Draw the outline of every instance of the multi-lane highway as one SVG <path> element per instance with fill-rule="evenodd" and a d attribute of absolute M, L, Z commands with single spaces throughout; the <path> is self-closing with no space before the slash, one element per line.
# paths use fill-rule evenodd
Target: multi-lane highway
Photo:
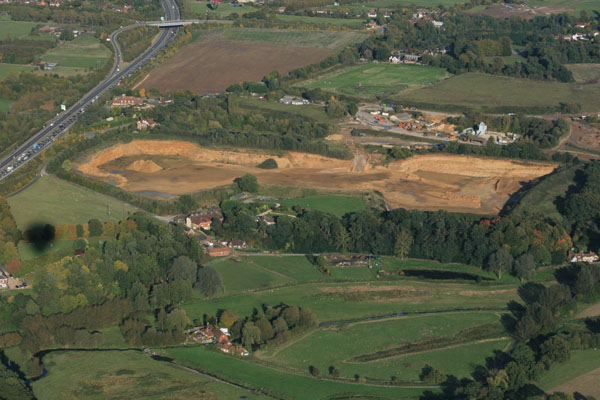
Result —
<path fill-rule="evenodd" d="M 8 155 L 0 160 L 0 179 L 4 178 L 36 156 L 43 150 L 52 145 L 55 139 L 69 128 L 87 108 L 97 100 L 102 93 L 117 86 L 121 80 L 130 77 L 145 65 L 175 38 L 179 27 L 172 27 L 162 28 L 159 36 L 147 50 L 123 69 L 120 68 L 121 60 L 121 52 L 116 39 L 121 32 L 145 24 L 140 22 L 139 24 L 123 27 L 112 33 L 110 40 L 115 52 L 115 62 L 108 76 L 67 110 L 47 122 L 43 129 L 30 138 Z M 180 15 L 176 0 L 160 0 L 165 13 L 165 21 L 180 21 Z"/>

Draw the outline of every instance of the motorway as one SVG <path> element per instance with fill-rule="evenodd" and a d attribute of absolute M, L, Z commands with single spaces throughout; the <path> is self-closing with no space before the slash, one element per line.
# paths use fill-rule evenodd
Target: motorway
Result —
<path fill-rule="evenodd" d="M 120 66 L 122 58 L 121 52 L 116 39 L 121 32 L 146 24 L 144 22 L 121 28 L 112 33 L 109 39 L 114 49 L 115 61 L 112 69 L 107 77 L 72 106 L 46 123 L 43 129 L 34 135 L 8 155 L 0 160 L 0 180 L 9 175 L 53 144 L 57 137 L 66 131 L 90 105 L 94 103 L 102 93 L 117 86 L 122 79 L 128 78 L 148 63 L 152 59 L 176 37 L 179 27 L 172 27 L 162 28 L 159 36 L 148 49 L 125 68 L 121 70 Z M 180 21 L 180 13 L 175 0 L 160 0 L 165 13 L 165 21 Z"/>

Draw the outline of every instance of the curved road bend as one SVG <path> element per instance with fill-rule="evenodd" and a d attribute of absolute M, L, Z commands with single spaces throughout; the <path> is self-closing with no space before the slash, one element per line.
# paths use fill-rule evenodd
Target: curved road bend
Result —
<path fill-rule="evenodd" d="M 108 76 L 66 111 L 47 122 L 43 129 L 34 135 L 9 154 L 0 160 L 0 180 L 7 176 L 36 156 L 44 149 L 50 147 L 58 136 L 67 130 L 90 105 L 104 92 L 117 86 L 119 81 L 132 75 L 144 66 L 174 39 L 179 29 L 178 27 L 162 28 L 159 38 L 143 53 L 126 67 L 121 70 L 119 66 L 122 60 L 121 51 L 116 40 L 117 36 L 123 31 L 144 25 L 144 22 L 121 28 L 111 34 L 110 40 L 115 52 L 115 62 Z M 162 6 L 165 12 L 165 21 L 180 21 L 180 15 L 176 0 L 161 0 Z"/>

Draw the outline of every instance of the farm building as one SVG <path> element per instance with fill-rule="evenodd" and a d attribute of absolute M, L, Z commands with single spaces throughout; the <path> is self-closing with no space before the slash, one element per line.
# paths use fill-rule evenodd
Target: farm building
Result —
<path fill-rule="evenodd" d="M 412 117 L 409 113 L 403 112 L 405 113 L 401 113 L 390 116 L 389 119 L 394 122 L 403 122 L 408 121 L 412 119 Z"/>
<path fill-rule="evenodd" d="M 310 103 L 308 100 L 295 97 L 293 96 L 287 95 L 283 97 L 278 101 L 282 104 L 301 105 L 306 105 Z"/>
<path fill-rule="evenodd" d="M 122 107 L 139 106 L 143 105 L 143 99 L 134 97 L 132 96 L 127 96 L 124 94 L 120 97 L 115 97 L 112 101 L 112 106 L 115 107 Z"/>
<path fill-rule="evenodd" d="M 211 246 L 213 247 L 208 247 L 207 249 L 209 256 L 214 257 L 229 256 L 230 252 L 229 248 L 225 246 Z"/>
<path fill-rule="evenodd" d="M 403 63 L 408 64 L 414 64 L 420 62 L 421 58 L 421 56 L 412 54 L 405 54 L 403 58 Z"/>

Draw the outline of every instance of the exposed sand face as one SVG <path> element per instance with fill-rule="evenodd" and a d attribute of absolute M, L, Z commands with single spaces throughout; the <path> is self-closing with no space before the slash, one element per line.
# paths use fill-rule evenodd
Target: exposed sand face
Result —
<path fill-rule="evenodd" d="M 451 211 L 483 213 L 498 213 L 511 194 L 518 190 L 524 182 L 552 172 L 555 166 L 543 163 L 524 163 L 464 156 L 434 154 L 417 156 L 404 160 L 391 162 L 388 166 L 378 166 L 367 163 L 360 174 L 353 171 L 353 160 L 339 160 L 311 154 L 290 152 L 280 157 L 258 151 L 244 150 L 237 151 L 209 149 L 188 142 L 139 140 L 124 144 L 116 145 L 97 154 L 77 167 L 81 172 L 114 183 L 123 189 L 134 192 L 147 191 L 176 194 L 182 194 L 228 184 L 247 173 L 257 175 L 260 184 L 275 184 L 365 191 L 376 190 L 382 192 L 391 207 L 430 210 L 445 209 Z M 124 157 L 141 157 L 146 156 L 180 156 L 166 167 L 159 161 L 138 160 L 130 164 L 127 173 L 115 173 L 105 166 L 114 160 Z M 275 158 L 279 169 L 265 170 L 255 167 L 268 158 Z"/>

